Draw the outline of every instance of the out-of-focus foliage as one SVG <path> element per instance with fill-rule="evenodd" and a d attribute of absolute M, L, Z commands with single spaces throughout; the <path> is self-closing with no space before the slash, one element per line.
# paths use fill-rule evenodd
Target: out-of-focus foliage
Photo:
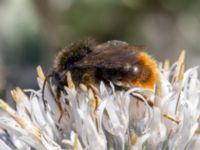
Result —
<path fill-rule="evenodd" d="M 100 1 L 88 0 L 30 0 L 0 0 L 0 64 L 2 79 L 1 83 L 6 83 L 2 81 L 7 81 L 7 85 L 12 87 L 18 85 L 24 88 L 34 86 L 34 70 L 36 65 L 40 64 L 48 70 L 52 63 L 53 55 L 60 49 L 72 41 L 86 37 L 91 36 L 101 42 L 113 39 L 124 40 L 133 44 L 142 44 L 147 45 L 149 53 L 153 55 L 157 60 L 162 61 L 167 58 L 174 61 L 181 49 L 185 47 L 187 54 L 187 59 L 186 64 L 189 66 L 199 63 L 200 50 L 200 1 L 196 0 L 191 1 L 183 0 L 170 0 L 166 1 L 162 0 L 102 0 Z"/>

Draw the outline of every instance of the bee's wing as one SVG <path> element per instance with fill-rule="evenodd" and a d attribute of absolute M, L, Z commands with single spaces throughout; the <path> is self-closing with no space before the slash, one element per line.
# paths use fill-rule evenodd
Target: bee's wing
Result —
<path fill-rule="evenodd" d="M 74 66 L 75 67 L 80 68 L 84 68 L 95 67 L 109 69 L 119 69 L 124 67 L 124 66 L 128 64 L 131 65 L 135 64 L 137 62 L 137 58 L 139 51 L 139 49 L 134 47 L 135 46 L 129 46 L 127 43 L 119 41 L 111 41 L 104 43 L 95 47 L 91 53 L 90 53 L 81 60 L 75 63 Z"/>

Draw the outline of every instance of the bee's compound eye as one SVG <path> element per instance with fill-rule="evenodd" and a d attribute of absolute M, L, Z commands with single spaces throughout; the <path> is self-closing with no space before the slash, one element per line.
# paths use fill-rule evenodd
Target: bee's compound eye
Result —
<path fill-rule="evenodd" d="M 138 64 L 137 64 L 133 66 L 132 70 L 132 74 L 133 78 L 136 78 L 140 75 L 141 71 L 141 66 Z"/>

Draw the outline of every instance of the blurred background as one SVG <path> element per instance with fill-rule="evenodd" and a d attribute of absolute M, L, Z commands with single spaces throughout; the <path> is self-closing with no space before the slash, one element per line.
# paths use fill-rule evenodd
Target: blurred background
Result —
<path fill-rule="evenodd" d="M 10 90 L 17 86 L 24 88 L 38 89 L 35 70 L 37 65 L 41 65 L 45 71 L 47 73 L 53 61 L 55 54 L 66 45 L 71 42 L 89 36 L 96 38 L 100 42 L 115 39 L 126 41 L 133 44 L 139 44 L 146 45 L 150 54 L 159 61 L 163 61 L 168 58 L 173 62 L 177 60 L 179 54 L 182 49 L 186 49 L 187 55 L 187 67 L 191 67 L 200 63 L 199 59 L 200 53 L 200 0 L 167 0 L 101 0 L 97 1 L 93 0 L 0 0 L 0 89 L 0 97 L 5 98 L 9 95 Z"/>

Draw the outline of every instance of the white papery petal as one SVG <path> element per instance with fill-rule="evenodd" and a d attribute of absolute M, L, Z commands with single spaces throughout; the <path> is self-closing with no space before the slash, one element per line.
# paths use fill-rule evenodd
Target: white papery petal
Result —
<path fill-rule="evenodd" d="M 106 88 L 105 84 L 102 82 L 100 84 L 100 93 L 102 97 L 107 97 L 109 94 L 107 89 Z"/>
<path fill-rule="evenodd" d="M 141 150 L 145 141 L 149 138 L 150 138 L 150 134 L 146 134 L 142 136 L 137 139 L 137 143 L 131 146 L 131 150 Z"/>
<path fill-rule="evenodd" d="M 158 149 L 159 144 L 165 141 L 166 137 L 166 131 L 167 133 L 166 129 L 167 130 L 165 125 L 162 120 L 162 116 L 160 110 L 160 109 L 155 107 L 154 109 L 153 107 L 153 117 L 149 127 L 150 128 L 149 131 L 150 135 L 151 133 L 151 138 L 148 139 L 148 149 Z"/>
<path fill-rule="evenodd" d="M 30 135 L 28 136 L 20 136 L 19 139 L 20 140 L 26 143 L 30 146 L 36 149 L 44 149 L 44 146 L 41 144 L 43 143 L 41 143 L 37 140 L 31 136 Z"/>
<path fill-rule="evenodd" d="M 79 140 L 77 141 L 76 142 L 77 139 L 76 138 L 77 134 L 76 134 L 72 131 L 70 135 L 71 140 L 74 146 L 75 143 L 76 145 L 75 150 L 83 150 L 83 149 Z"/>
<path fill-rule="evenodd" d="M 8 146 L 5 142 L 0 139 L 0 149 L 3 150 L 12 150 L 12 148 Z"/>
<path fill-rule="evenodd" d="M 105 149 L 106 147 L 106 143 L 104 137 L 101 137 L 101 135 L 99 135 L 95 125 L 94 122 L 93 122 L 91 117 L 87 115 L 84 115 L 79 109 L 78 112 L 83 121 L 84 124 L 81 126 L 85 127 L 83 126 L 87 127 L 84 129 L 87 131 L 85 131 L 87 135 L 86 134 L 86 138 L 87 138 L 89 143 L 85 143 L 86 147 L 88 147 L 90 149 L 100 149 L 98 150 Z"/>
<path fill-rule="evenodd" d="M 48 149 L 56 150 L 60 150 L 63 149 L 59 146 L 61 145 L 59 145 L 47 136 L 45 134 L 41 137 L 41 141 L 45 148 Z"/>
<path fill-rule="evenodd" d="M 184 149 L 184 146 L 185 148 L 187 144 L 192 137 L 198 126 L 197 122 L 195 120 L 189 111 L 190 111 L 192 110 L 188 110 L 187 108 L 185 109 L 184 110 L 184 117 L 182 129 L 179 134 L 179 137 L 176 138 L 179 139 L 179 143 L 177 143 L 177 149 Z"/>
<path fill-rule="evenodd" d="M 199 150 L 200 144 L 200 135 L 194 135 L 188 144 L 186 148 L 186 150 Z"/>
<path fill-rule="evenodd" d="M 40 127 L 42 127 L 43 131 L 44 129 L 48 135 L 49 136 L 52 138 L 54 137 L 51 127 L 48 125 L 44 115 L 44 112 L 42 112 L 41 105 L 39 105 L 37 97 L 33 97 L 33 99 L 31 99 L 32 110 L 31 115 L 32 113 L 32 117 L 37 125 Z"/>
<path fill-rule="evenodd" d="M 26 133 L 24 129 L 20 127 L 20 126 L 14 119 L 7 117 L 5 117 L 1 116 L 0 119 L 0 124 L 1 128 L 5 129 L 10 132 L 12 132 L 13 135 L 17 135 L 24 134 Z"/>

